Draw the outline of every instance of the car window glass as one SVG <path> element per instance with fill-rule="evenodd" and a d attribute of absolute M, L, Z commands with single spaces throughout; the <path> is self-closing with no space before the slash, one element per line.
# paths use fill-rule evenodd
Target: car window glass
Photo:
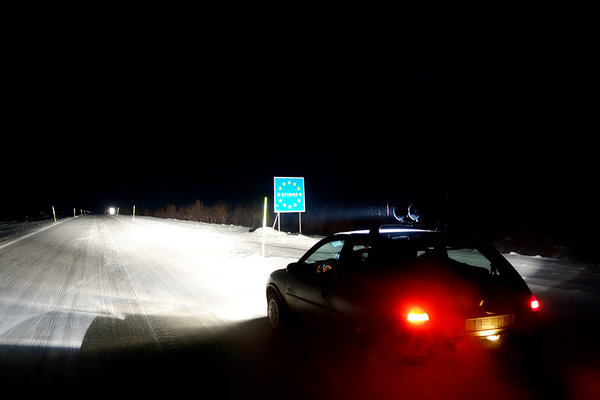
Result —
<path fill-rule="evenodd" d="M 344 247 L 344 240 L 334 240 L 326 243 L 314 251 L 304 262 L 306 264 L 314 264 L 322 261 L 329 260 L 336 260 L 340 258 L 340 254 L 342 251 L 342 247 Z"/>
<path fill-rule="evenodd" d="M 324 279 L 335 279 L 337 275 L 337 262 L 340 256 L 344 244 L 344 240 L 334 240 L 324 244 L 315 250 L 304 262 L 302 270 L 304 274 L 306 274 Z"/>
<path fill-rule="evenodd" d="M 313 264 L 322 262 L 328 260 L 338 260 L 344 244 L 344 240 L 335 240 L 324 244 L 313 252 L 304 262 L 306 264 Z"/>
<path fill-rule="evenodd" d="M 349 255 L 350 263 L 354 266 L 359 266 L 370 265 L 373 260 L 373 247 L 368 244 L 354 244 L 351 251 Z"/>
<path fill-rule="evenodd" d="M 491 261 L 480 252 L 476 249 L 472 247 L 467 247 L 465 248 L 447 248 L 447 254 L 449 259 L 471 266 L 481 268 L 486 270 L 489 274 L 494 275 L 499 275 L 497 268 L 493 268 Z"/>

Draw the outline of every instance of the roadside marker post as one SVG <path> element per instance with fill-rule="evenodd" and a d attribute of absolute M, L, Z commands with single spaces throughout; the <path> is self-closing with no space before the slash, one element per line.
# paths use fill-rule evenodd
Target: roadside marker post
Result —
<path fill-rule="evenodd" d="M 265 254 L 265 233 L 266 229 L 267 209 L 267 198 L 265 195 L 264 201 L 263 220 L 262 229 L 262 255 L 264 258 Z"/>
<path fill-rule="evenodd" d="M 55 209 L 53 205 L 52 208 L 53 218 L 54 222 L 56 222 L 56 218 Z"/>

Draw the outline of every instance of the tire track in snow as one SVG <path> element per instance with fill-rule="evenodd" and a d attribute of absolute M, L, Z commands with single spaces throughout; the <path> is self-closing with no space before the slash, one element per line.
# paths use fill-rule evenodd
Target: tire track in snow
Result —
<path fill-rule="evenodd" d="M 119 310 L 121 314 L 140 315 L 145 323 L 147 332 L 153 344 L 162 352 L 161 344 L 150 320 L 147 308 L 139 293 L 131 273 L 128 268 L 128 265 L 121 252 L 116 242 L 110 226 L 103 221 L 102 226 L 102 234 L 109 243 L 108 264 L 114 265 L 114 269 L 122 273 L 124 279 L 121 283 L 127 282 L 131 293 L 134 297 L 136 306 L 136 310 L 130 308 L 130 304 L 127 304 L 126 310 Z M 128 291 L 123 290 L 125 295 Z"/>

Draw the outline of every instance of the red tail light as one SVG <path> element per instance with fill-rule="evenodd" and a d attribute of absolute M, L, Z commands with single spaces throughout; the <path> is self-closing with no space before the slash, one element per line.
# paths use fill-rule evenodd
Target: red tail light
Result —
<path fill-rule="evenodd" d="M 407 315 L 407 321 L 414 324 L 422 324 L 429 320 L 429 316 L 428 315 L 423 309 L 419 308 L 412 308 Z"/>
<path fill-rule="evenodd" d="M 540 304 L 538 300 L 532 295 L 530 302 L 530 306 L 532 311 L 538 311 L 540 307 Z"/>

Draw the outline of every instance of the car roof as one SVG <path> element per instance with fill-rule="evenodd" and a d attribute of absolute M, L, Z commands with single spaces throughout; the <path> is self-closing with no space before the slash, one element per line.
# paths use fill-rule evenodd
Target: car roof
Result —
<path fill-rule="evenodd" d="M 388 241 L 405 240 L 423 240 L 446 241 L 457 242 L 455 241 L 476 243 L 481 245 L 487 243 L 474 235 L 463 232 L 455 232 L 451 233 L 444 230 L 435 230 L 418 227 L 418 228 L 413 227 L 402 224 L 387 224 L 385 225 L 374 226 L 370 230 L 364 229 L 337 233 L 328 237 L 342 236 L 358 238 L 367 236 L 373 239 Z"/>
<path fill-rule="evenodd" d="M 338 233 L 335 235 L 370 235 L 378 237 L 393 239 L 398 238 L 407 238 L 421 236 L 430 234 L 441 233 L 437 231 L 426 229 L 407 227 L 404 225 L 381 225 L 375 226 L 369 230 L 365 229 Z"/>
<path fill-rule="evenodd" d="M 396 225 L 385 225 L 375 226 L 369 230 L 358 230 L 338 233 L 327 237 L 322 240 L 326 240 L 337 237 L 353 238 L 360 241 L 366 238 L 380 242 L 386 242 L 390 244 L 394 242 L 399 244 L 402 242 L 407 243 L 411 242 L 432 245 L 436 244 L 440 245 L 444 244 L 449 245 L 494 247 L 492 244 L 474 235 L 461 232 L 453 232 L 407 227 L 404 225 L 394 224 Z"/>

